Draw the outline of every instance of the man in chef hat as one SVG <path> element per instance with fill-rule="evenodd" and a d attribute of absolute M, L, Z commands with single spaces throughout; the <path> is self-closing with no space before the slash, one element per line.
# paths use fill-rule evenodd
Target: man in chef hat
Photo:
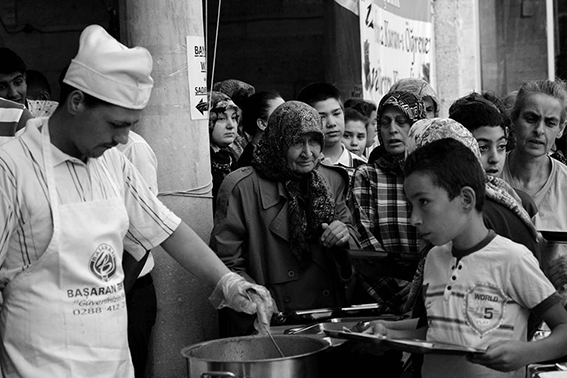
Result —
<path fill-rule="evenodd" d="M 101 26 L 91 25 L 81 34 L 78 54 L 72 61 L 65 76 L 60 105 L 51 117 L 30 120 L 23 134 L 4 145 L 0 152 L 0 225 L 0 285 L 3 289 L 4 302 L 0 317 L 0 361 L 4 377 L 134 377 L 126 333 L 126 310 L 121 261 L 124 248 L 141 259 L 145 252 L 159 245 L 185 268 L 215 288 L 210 299 L 217 308 L 225 306 L 249 313 L 259 312 L 265 324 L 273 309 L 270 294 L 264 287 L 250 283 L 228 270 L 196 233 L 160 202 L 125 156 L 113 147 L 127 141 L 130 128 L 138 122 L 142 109 L 147 105 L 153 84 L 151 76 L 152 58 L 147 50 L 140 47 L 128 48 L 114 39 Z M 258 303 L 251 302 L 247 292 L 259 293 Z"/>

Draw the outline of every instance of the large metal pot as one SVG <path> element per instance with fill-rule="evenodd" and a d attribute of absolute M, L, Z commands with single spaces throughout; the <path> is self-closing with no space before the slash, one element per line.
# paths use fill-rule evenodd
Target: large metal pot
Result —
<path fill-rule="evenodd" d="M 329 343 L 323 340 L 307 336 L 285 335 L 272 335 L 275 341 L 282 351 L 285 357 L 282 358 L 274 345 L 268 336 L 251 336 L 227 338 L 208 341 L 184 348 L 181 353 L 187 360 L 188 378 L 227 377 L 250 378 L 301 378 L 305 377 L 314 378 L 319 377 L 321 352 L 329 348 Z"/>

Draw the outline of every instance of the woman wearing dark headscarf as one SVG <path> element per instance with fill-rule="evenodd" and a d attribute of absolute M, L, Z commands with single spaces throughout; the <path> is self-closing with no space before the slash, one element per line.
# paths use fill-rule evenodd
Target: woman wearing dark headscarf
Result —
<path fill-rule="evenodd" d="M 360 243 L 365 250 L 387 252 L 399 261 L 400 274 L 395 278 L 383 275 L 386 273 L 372 270 L 369 262 L 363 260 L 356 263 L 355 267 L 363 287 L 374 300 L 396 313 L 403 313 L 410 309 L 407 306 L 409 289 L 408 285 L 420 256 L 420 243 L 415 227 L 410 225 L 410 209 L 403 191 L 404 174 L 402 169 L 405 157 L 406 139 L 410 128 L 415 121 L 426 117 L 423 102 L 410 92 L 394 92 L 383 96 L 378 108 L 378 136 L 384 149 L 383 155 L 373 163 L 360 167 L 355 171 L 352 192 L 353 223 L 360 234 Z M 399 279 L 400 276 L 408 277 L 408 280 Z"/>
<path fill-rule="evenodd" d="M 321 128 L 321 119 L 315 109 L 301 102 L 289 101 L 277 107 L 270 117 L 265 131 L 255 150 L 252 166 L 239 169 L 227 176 L 218 194 L 217 209 L 210 244 L 222 260 L 231 270 L 240 274 L 250 281 L 264 284 L 270 291 L 280 311 L 289 311 L 345 305 L 345 282 L 351 278 L 351 268 L 346 257 L 337 248 L 356 245 L 355 230 L 349 227 L 350 214 L 345 202 L 348 180 L 342 170 L 320 165 L 324 138 Z M 229 324 L 221 322 L 221 336 L 248 334 L 252 332 L 252 320 L 230 314 Z"/>
<path fill-rule="evenodd" d="M 234 152 L 230 147 L 237 135 L 238 115 L 238 108 L 232 100 L 224 93 L 213 91 L 211 94 L 211 108 L 209 112 L 210 157 L 213 182 L 212 194 L 213 196 L 213 208 L 215 208 L 217 194 L 222 182 L 227 175 L 236 168 L 237 158 Z"/>
<path fill-rule="evenodd" d="M 234 79 L 229 79 L 213 84 L 213 91 L 224 93 L 238 106 L 238 113 L 239 123 L 237 136 L 231 146 L 237 158 L 242 154 L 249 141 L 247 136 L 244 132 L 242 122 L 242 111 L 244 104 L 249 97 L 255 93 L 255 89 L 254 86 L 240 80 Z"/>
<path fill-rule="evenodd" d="M 426 118 L 434 118 L 439 116 L 440 106 L 438 97 L 435 91 L 427 81 L 417 78 L 403 78 L 394 83 L 389 91 L 390 93 L 394 92 L 403 91 L 411 92 L 423 101 L 426 113 Z"/>

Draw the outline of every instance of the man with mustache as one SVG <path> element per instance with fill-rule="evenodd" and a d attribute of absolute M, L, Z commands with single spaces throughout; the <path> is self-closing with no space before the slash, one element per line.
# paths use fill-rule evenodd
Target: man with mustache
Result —
<path fill-rule="evenodd" d="M 211 298 L 217 308 L 228 307 L 249 313 L 262 312 L 262 319 L 271 317 L 271 296 L 265 288 L 248 282 L 228 269 L 193 230 L 159 201 L 137 170 L 115 146 L 126 143 L 132 126 L 138 123 L 143 109 L 148 103 L 153 85 L 151 74 L 153 63 L 150 53 L 143 47 L 128 48 L 117 41 L 98 25 L 91 25 L 81 33 L 78 55 L 71 61 L 63 80 L 60 105 L 51 117 L 31 119 L 22 133 L 3 145 L 0 151 L 0 287 L 4 300 L 0 314 L 0 364 L 3 377 L 96 377 L 134 378 L 134 371 L 128 347 L 124 272 L 122 265 L 124 249 L 140 261 L 150 250 L 159 245 L 182 266 L 216 289 Z M 248 296 L 248 290 L 258 294 L 260 299 L 255 304 Z"/>

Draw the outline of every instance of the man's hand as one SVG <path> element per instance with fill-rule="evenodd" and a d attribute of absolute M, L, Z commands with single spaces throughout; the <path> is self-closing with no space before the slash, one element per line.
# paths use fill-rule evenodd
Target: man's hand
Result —
<path fill-rule="evenodd" d="M 255 324 L 255 328 L 261 333 L 266 332 L 269 328 L 270 321 L 272 316 L 277 310 L 276 306 L 268 290 L 263 286 L 252 283 L 247 281 L 241 276 L 236 273 L 232 272 L 224 275 L 219 281 L 209 299 L 215 308 L 219 309 L 224 307 L 228 307 L 236 311 L 251 314 L 257 314 L 258 317 Z"/>

